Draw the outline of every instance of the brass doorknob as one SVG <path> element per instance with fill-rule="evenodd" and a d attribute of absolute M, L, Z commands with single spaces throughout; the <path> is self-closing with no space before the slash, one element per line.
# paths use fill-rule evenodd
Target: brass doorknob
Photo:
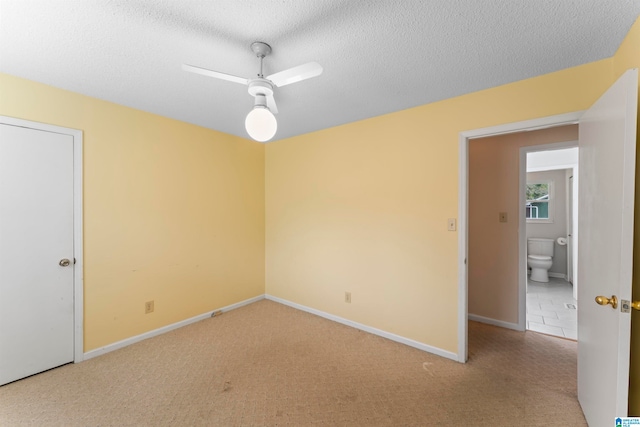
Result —
<path fill-rule="evenodd" d="M 609 298 L 602 296 L 597 296 L 595 299 L 596 303 L 600 305 L 611 305 L 613 309 L 616 309 L 618 305 L 618 301 L 616 296 L 614 295 L 610 298 Z"/>
<path fill-rule="evenodd" d="M 631 302 L 631 307 L 636 310 L 640 310 L 640 301 L 635 301 Z"/>
<path fill-rule="evenodd" d="M 59 265 L 63 267 L 66 267 L 70 265 L 70 260 L 65 258 L 66 259 L 62 259 L 59 261 Z"/>

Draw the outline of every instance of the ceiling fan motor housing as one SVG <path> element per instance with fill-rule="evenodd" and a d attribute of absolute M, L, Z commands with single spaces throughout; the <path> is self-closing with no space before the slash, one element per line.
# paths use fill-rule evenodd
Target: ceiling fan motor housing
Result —
<path fill-rule="evenodd" d="M 248 90 L 249 94 L 255 97 L 259 95 L 268 96 L 273 96 L 273 85 L 268 80 L 259 78 L 250 81 L 249 83 Z"/>

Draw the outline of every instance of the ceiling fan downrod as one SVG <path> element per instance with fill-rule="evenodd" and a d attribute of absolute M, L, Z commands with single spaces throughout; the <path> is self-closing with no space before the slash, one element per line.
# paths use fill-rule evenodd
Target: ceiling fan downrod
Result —
<path fill-rule="evenodd" d="M 260 79 L 264 78 L 263 73 L 263 59 L 272 52 L 272 48 L 267 43 L 261 42 L 254 42 L 250 45 L 252 50 L 260 60 L 260 70 L 258 76 Z"/>

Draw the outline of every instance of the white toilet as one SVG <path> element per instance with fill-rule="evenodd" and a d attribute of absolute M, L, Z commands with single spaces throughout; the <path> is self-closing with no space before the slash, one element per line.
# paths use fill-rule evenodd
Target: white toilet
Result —
<path fill-rule="evenodd" d="M 527 261 L 528 265 L 531 269 L 531 274 L 530 279 L 537 282 L 549 282 L 548 271 L 552 265 L 552 259 L 554 252 L 554 239 L 542 238 L 529 238 L 527 245 Z"/>

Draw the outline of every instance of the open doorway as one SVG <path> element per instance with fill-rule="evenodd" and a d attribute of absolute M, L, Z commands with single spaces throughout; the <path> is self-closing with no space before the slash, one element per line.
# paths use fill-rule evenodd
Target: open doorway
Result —
<path fill-rule="evenodd" d="M 577 223 L 578 147 L 557 149 L 544 145 L 521 147 L 521 155 L 526 156 L 526 177 L 524 181 L 525 202 L 527 275 L 526 288 L 526 329 L 555 336 L 577 340 L 577 281 L 573 273 L 577 258 L 576 248 L 577 234 L 574 239 L 573 231 Z"/>
<path fill-rule="evenodd" d="M 581 113 L 577 112 L 469 131 L 460 133 L 460 142 L 459 257 L 459 271 L 460 311 L 458 351 L 459 361 L 464 362 L 468 357 L 467 320 L 474 320 L 524 332 L 526 328 L 526 283 L 527 275 L 524 188 L 520 196 L 519 183 L 526 178 L 526 160 L 520 153 L 520 147 L 550 144 L 557 144 L 557 148 L 573 147 L 578 137 L 577 121 Z M 494 152 L 484 142 L 499 138 L 500 149 Z M 492 179 L 484 183 L 475 176 L 476 170 Z M 474 204 L 474 198 L 481 198 L 486 205 L 480 207 Z M 477 163 L 472 160 L 478 156 L 489 161 Z M 473 229 L 481 231 L 485 235 L 473 237 Z M 554 138 L 538 139 L 541 135 L 549 136 L 555 134 Z M 480 226 L 474 222 L 480 220 Z"/>

